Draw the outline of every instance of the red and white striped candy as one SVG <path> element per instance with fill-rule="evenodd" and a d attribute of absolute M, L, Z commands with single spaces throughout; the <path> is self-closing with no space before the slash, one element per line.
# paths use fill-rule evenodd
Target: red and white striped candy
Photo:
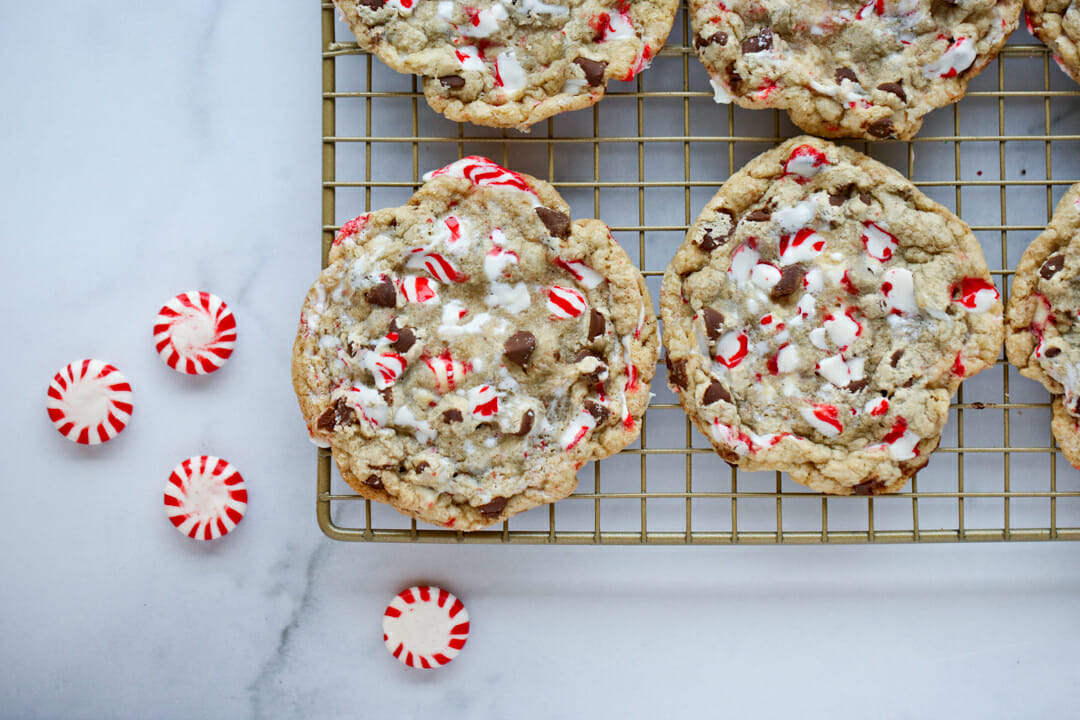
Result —
<path fill-rule="evenodd" d="M 890 260 L 898 246 L 897 238 L 873 222 L 863 222 L 864 228 L 861 236 L 861 240 L 868 254 L 875 259 L 882 262 Z"/>
<path fill-rule="evenodd" d="M 348 239 L 358 234 L 364 229 L 368 222 L 370 217 L 370 213 L 365 213 L 343 224 L 335 236 L 333 243 L 334 246 L 338 246 Z"/>
<path fill-rule="evenodd" d="M 407 361 L 401 354 L 392 352 L 380 353 L 370 352 L 364 357 L 363 364 L 373 375 L 375 382 L 376 388 L 381 390 L 394 384 L 396 380 L 404 371 L 407 366 Z"/>
<path fill-rule="evenodd" d="M 829 164 L 826 154 L 810 145 L 804 143 L 794 149 L 785 164 L 784 171 L 785 176 L 792 175 L 797 176 L 797 182 L 802 183 L 817 174 L 821 169 Z"/>
<path fill-rule="evenodd" d="M 86 359 L 69 364 L 55 375 L 48 389 L 46 405 L 49 417 L 59 432 L 70 440 L 81 444 L 96 445 L 110 440 L 122 431 L 130 419 L 133 410 L 131 385 L 117 368 L 100 360 Z"/>
<path fill-rule="evenodd" d="M 435 668 L 451 662 L 465 646 L 469 633 L 469 615 L 461 601 L 449 592 L 435 586 L 413 586 L 399 593 L 386 609 L 383 618 L 383 638 L 388 651 L 403 664 L 413 668 Z"/>
<path fill-rule="evenodd" d="M 438 296 L 434 284 L 428 278 L 413 276 L 407 276 L 397 281 L 398 287 L 408 302 L 424 303 L 437 300 Z"/>
<path fill-rule="evenodd" d="M 586 299 L 582 293 L 574 289 L 560 286 L 553 286 L 544 290 L 547 297 L 547 307 L 554 317 L 561 319 L 567 319 L 580 317 L 588 307 Z"/>
<path fill-rule="evenodd" d="M 583 286 L 588 289 L 592 289 L 598 286 L 604 279 L 602 275 L 580 260 L 565 260 L 557 256 L 553 262 L 556 265 L 564 269 L 568 272 Z"/>
<path fill-rule="evenodd" d="M 443 168 L 425 174 L 423 178 L 426 181 L 442 175 L 467 179 L 474 184 L 480 186 L 486 186 L 509 187 L 536 195 L 532 189 L 521 175 L 502 167 L 488 159 L 480 156 L 470 156 L 461 159 Z"/>
<path fill-rule="evenodd" d="M 425 363 L 434 376 L 436 388 L 439 392 L 446 392 L 455 388 L 456 384 L 462 380 L 469 371 L 470 366 L 453 359 L 448 349 L 441 356 L 423 359 Z"/>
<path fill-rule="evenodd" d="M 424 257 L 424 266 L 436 279 L 443 283 L 460 283 L 465 282 L 469 279 L 468 275 L 463 274 L 458 271 L 451 262 L 441 255 L 436 253 L 430 253 Z"/>
<path fill-rule="evenodd" d="M 470 388 L 467 393 L 469 405 L 470 413 L 484 418 L 491 417 L 499 412 L 498 398 L 495 389 L 489 385 L 485 384 L 477 387 Z"/>
<path fill-rule="evenodd" d="M 785 266 L 814 259 L 825 249 L 826 239 L 816 232 L 806 227 L 798 231 L 793 237 L 789 235 L 782 235 L 779 242 L 780 264 Z"/>
<path fill-rule="evenodd" d="M 178 295 L 167 302 L 160 310 L 154 326 L 155 346 L 163 361 L 175 370 L 188 374 L 207 374 L 220 368 L 231 355 L 237 335 L 235 319 L 232 312 L 222 300 L 211 293 L 190 291 Z"/>
<path fill-rule="evenodd" d="M 229 533 L 243 518 L 247 505 L 247 491 L 242 477 L 233 465 L 223 459 L 206 455 L 189 457 L 173 469 L 164 490 L 164 503 L 167 515 L 178 531 L 194 539 L 203 540 L 215 539 Z"/>

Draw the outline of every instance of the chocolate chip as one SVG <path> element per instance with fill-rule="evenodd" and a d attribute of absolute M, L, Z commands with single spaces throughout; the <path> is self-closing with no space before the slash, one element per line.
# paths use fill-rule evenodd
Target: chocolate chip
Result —
<path fill-rule="evenodd" d="M 711 252 L 725 243 L 733 231 L 729 231 L 727 235 L 721 236 L 719 234 L 713 235 L 714 230 L 706 230 L 697 246 L 704 252 Z"/>
<path fill-rule="evenodd" d="M 396 306 L 397 295 L 394 285 L 390 280 L 387 279 L 382 281 L 377 285 L 367 290 L 365 294 L 365 298 L 369 304 L 378 306 L 392 308 Z"/>
<path fill-rule="evenodd" d="M 533 426 L 535 417 L 534 411 L 530 409 L 523 414 L 519 428 L 517 431 L 510 434 L 512 435 L 521 437 L 527 435 L 531 430 Z"/>
<path fill-rule="evenodd" d="M 504 353 L 507 359 L 521 367 L 525 368 L 536 347 L 536 340 L 534 335 L 528 331 L 520 331 L 509 337 L 504 346 Z"/>
<path fill-rule="evenodd" d="M 743 54 L 750 54 L 759 52 L 770 49 L 772 46 L 773 34 L 771 28 L 767 27 L 761 29 L 757 36 L 747 38 L 742 41 L 741 48 Z"/>
<path fill-rule="evenodd" d="M 586 348 L 578 351 L 574 358 L 573 363 L 577 363 L 587 358 L 595 358 L 603 362 L 603 357 L 598 351 Z"/>
<path fill-rule="evenodd" d="M 604 75 L 608 62 L 592 60 L 584 57 L 578 57 L 574 61 L 582 70 L 585 76 L 586 80 L 590 86 L 598 86 L 604 84 Z"/>
<path fill-rule="evenodd" d="M 584 404 L 584 408 L 595 420 L 598 426 L 603 425 L 611 414 L 609 409 L 605 405 L 587 399 Z"/>
<path fill-rule="evenodd" d="M 443 86 L 450 89 L 461 89 L 466 83 L 465 79 L 461 76 L 457 75 L 448 75 L 437 78 Z"/>
<path fill-rule="evenodd" d="M 704 393 L 702 401 L 704 405 L 710 405 L 720 400 L 730 403 L 732 402 L 732 397 L 729 392 L 720 381 L 713 379 Z"/>
<path fill-rule="evenodd" d="M 867 132 L 874 137 L 882 139 L 891 137 L 895 137 L 895 127 L 893 121 L 887 118 L 883 118 L 871 123 L 867 128 Z"/>
<path fill-rule="evenodd" d="M 588 329 L 587 342 L 591 342 L 605 333 L 606 327 L 606 321 L 601 313 L 595 309 L 591 309 L 590 314 L 589 331 Z"/>
<path fill-rule="evenodd" d="M 846 200 L 846 196 L 842 194 L 836 193 L 838 194 L 831 194 L 829 197 L 829 202 L 831 206 L 837 207 L 843 205 Z"/>
<path fill-rule="evenodd" d="M 677 387 L 684 390 L 687 388 L 686 359 L 680 359 L 672 361 L 669 355 L 665 357 L 665 361 L 668 371 L 668 379 Z"/>
<path fill-rule="evenodd" d="M 862 203 L 866 205 L 870 205 L 872 199 L 870 194 L 866 193 L 860 193 L 859 198 Z"/>
<path fill-rule="evenodd" d="M 415 473 L 421 473 L 429 467 L 429 463 L 422 461 L 416 465 L 414 469 Z"/>
<path fill-rule="evenodd" d="M 449 423 L 463 422 L 463 416 L 461 411 L 457 409 L 448 409 L 443 412 L 442 417 L 443 421 Z"/>
<path fill-rule="evenodd" d="M 540 206 L 535 209 L 537 214 L 548 230 L 553 236 L 565 239 L 569 236 L 571 219 L 568 215 L 552 209 Z"/>
<path fill-rule="evenodd" d="M 1041 266 L 1039 272 L 1040 276 L 1044 279 L 1050 279 L 1064 267 L 1065 262 L 1065 258 L 1063 254 L 1055 254 L 1048 258 Z"/>
<path fill-rule="evenodd" d="M 384 485 L 378 475 L 370 474 L 363 482 L 363 484 L 374 489 L 383 489 Z"/>
<path fill-rule="evenodd" d="M 781 278 L 770 292 L 771 299 L 776 300 L 792 295 L 802 284 L 802 281 L 806 271 L 803 266 L 797 264 L 785 266 L 781 273 Z"/>
<path fill-rule="evenodd" d="M 858 380 L 850 382 L 845 389 L 851 392 L 857 392 L 864 389 L 868 384 L 866 380 Z"/>
<path fill-rule="evenodd" d="M 398 339 L 390 344 L 394 351 L 403 354 L 407 352 L 415 343 L 415 335 L 412 329 L 408 327 L 397 327 L 396 320 L 392 318 L 389 329 L 391 333 L 397 333 Z"/>
<path fill-rule="evenodd" d="M 734 63 L 731 63 L 727 66 L 726 71 L 728 78 L 728 84 L 732 93 L 737 95 L 740 91 L 743 80 L 740 75 L 736 72 Z"/>
<path fill-rule="evenodd" d="M 758 209 L 745 216 L 744 220 L 755 222 L 761 222 L 768 221 L 771 217 L 771 212 L 764 209 Z"/>
<path fill-rule="evenodd" d="M 332 431 L 334 428 L 336 420 L 336 415 L 333 405 L 324 411 L 316 420 L 316 425 L 317 429 L 325 431 Z"/>
<path fill-rule="evenodd" d="M 834 76 L 837 84 L 840 84 L 846 79 L 854 83 L 858 83 L 858 79 L 854 71 L 846 67 L 838 67 L 835 72 Z"/>
<path fill-rule="evenodd" d="M 594 369 L 589 372 L 582 374 L 582 377 L 598 379 L 600 375 L 607 371 L 608 367 L 604 360 L 603 356 L 597 352 L 586 348 L 579 351 L 574 360 L 574 364 L 579 363 L 588 358 L 594 358 L 599 361 L 596 365 Z"/>
<path fill-rule="evenodd" d="M 331 431 L 337 426 L 343 426 L 355 423 L 356 419 L 355 412 L 347 403 L 344 397 L 339 397 L 331 406 L 320 415 L 316 422 L 316 428 L 327 431 Z"/>
<path fill-rule="evenodd" d="M 1044 356 L 1048 358 L 1053 358 L 1060 354 L 1062 351 L 1060 347 L 1052 346 L 1045 350 Z"/>
<path fill-rule="evenodd" d="M 725 319 L 721 313 L 709 307 L 705 307 L 702 311 L 702 315 L 704 322 L 706 332 L 710 340 L 715 341 L 720 337 Z"/>
<path fill-rule="evenodd" d="M 476 507 L 483 517 L 488 518 L 496 517 L 500 515 L 506 507 L 508 500 L 506 497 L 499 496 L 494 498 L 489 502 Z"/>
<path fill-rule="evenodd" d="M 705 252 L 710 252 L 725 244 L 734 232 L 736 223 L 735 222 L 734 213 L 726 209 L 720 209 L 717 214 L 723 214 L 728 216 L 729 223 L 727 232 L 718 228 L 712 227 L 706 229 L 704 234 L 698 243 L 699 248 Z"/>
<path fill-rule="evenodd" d="M 393 405 L 393 386 L 388 386 L 378 391 L 380 395 L 386 403 L 388 405 Z"/>
<path fill-rule="evenodd" d="M 909 388 L 916 384 L 916 378 L 912 376 L 901 385 L 902 388 Z"/>
<path fill-rule="evenodd" d="M 727 32 L 719 31 L 709 37 L 705 38 L 701 36 L 696 36 L 694 42 L 695 49 L 700 49 L 709 45 L 716 44 L 721 46 L 725 46 L 728 40 Z"/>
<path fill-rule="evenodd" d="M 854 495 L 867 496 L 873 495 L 880 491 L 883 487 L 881 481 L 876 478 L 872 478 L 853 487 Z"/>
<path fill-rule="evenodd" d="M 385 0 L 358 0 L 360 5 L 363 5 L 373 10 L 377 10 L 383 8 L 385 4 Z"/>
<path fill-rule="evenodd" d="M 896 368 L 904 352 L 902 349 L 901 349 L 894 352 L 890 358 L 890 367 Z"/>
<path fill-rule="evenodd" d="M 903 88 L 899 82 L 890 82 L 879 85 L 877 89 L 882 91 L 891 93 L 897 96 L 902 102 L 906 102 L 906 94 Z"/>

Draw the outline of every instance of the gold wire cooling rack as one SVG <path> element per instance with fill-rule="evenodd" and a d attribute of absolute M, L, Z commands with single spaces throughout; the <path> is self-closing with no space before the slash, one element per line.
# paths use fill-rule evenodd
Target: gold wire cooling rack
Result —
<path fill-rule="evenodd" d="M 337 474 L 328 450 L 317 451 L 317 519 L 325 534 L 337 540 L 458 543 L 571 544 L 789 544 L 1080 539 L 1080 475 L 1062 457 L 1051 436 L 1049 395 L 999 359 L 998 365 L 967 381 L 955 398 L 942 442 L 931 461 L 901 494 L 871 497 L 827 497 L 809 491 L 779 473 L 745 473 L 726 466 L 690 424 L 665 382 L 661 364 L 639 440 L 620 454 L 581 469 L 577 492 L 560 502 L 515 516 L 497 529 L 467 534 L 421 524 L 354 494 Z M 600 217 L 639 266 L 655 299 L 663 271 L 697 213 L 725 179 L 750 158 L 799 132 L 781 113 L 714 105 L 707 76 L 687 41 L 691 36 L 685 8 L 679 12 L 669 43 L 650 68 L 631 83 L 610 83 L 607 97 L 593 108 L 558 116 L 534 126 L 531 135 L 451 123 L 428 108 L 415 78 L 394 73 L 357 46 L 329 3 L 322 2 L 322 259 L 340 223 L 370 209 L 402 204 L 419 185 L 422 173 L 474 153 L 553 182 L 579 217 Z M 1047 50 L 1019 29 L 1009 46 L 971 84 L 963 101 L 930 114 L 919 137 L 909 142 L 852 142 L 854 147 L 904 172 L 927 194 L 960 215 L 976 232 L 1005 299 L 1018 256 L 1045 226 L 1060 195 L 1080 177 L 1080 89 L 1053 65 Z"/>

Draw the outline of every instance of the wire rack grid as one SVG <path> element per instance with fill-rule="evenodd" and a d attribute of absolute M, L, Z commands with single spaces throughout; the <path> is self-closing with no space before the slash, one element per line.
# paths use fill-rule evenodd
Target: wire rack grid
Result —
<path fill-rule="evenodd" d="M 639 440 L 618 455 L 581 468 L 577 492 L 560 502 L 517 515 L 498 528 L 469 533 L 433 528 L 354 494 L 337 474 L 328 450 L 318 450 L 316 510 L 320 527 L 332 539 L 356 541 L 549 544 L 787 544 L 1080 539 L 1080 474 L 1065 462 L 1051 436 L 1049 395 L 999 359 L 997 365 L 966 382 L 954 400 L 940 449 L 902 494 L 871 497 L 830 497 L 811 492 L 780 473 L 746 473 L 726 466 L 688 422 L 659 367 Z M 451 123 L 427 108 L 417 78 L 396 74 L 357 46 L 330 4 L 322 1 L 322 260 L 341 222 L 371 209 L 402 204 L 418 186 L 423 172 L 476 153 L 551 182 L 571 205 L 575 217 L 600 217 L 639 266 L 656 301 L 663 271 L 696 215 L 727 177 L 757 154 L 800 132 L 782 113 L 715 105 L 706 75 L 688 41 L 692 37 L 685 8 L 681 9 L 668 43 L 648 70 L 629 83 L 611 82 L 606 98 L 593 108 L 560 115 L 534 126 L 530 134 Z M 960 215 L 975 231 L 1004 300 L 1020 253 L 1045 226 L 1059 197 L 1080 177 L 1080 89 L 1054 66 L 1045 48 L 1019 29 L 1003 52 L 971 84 L 963 101 L 929 114 L 920 135 L 910 142 L 850 142 L 853 147 L 900 170 L 928 195 Z"/>

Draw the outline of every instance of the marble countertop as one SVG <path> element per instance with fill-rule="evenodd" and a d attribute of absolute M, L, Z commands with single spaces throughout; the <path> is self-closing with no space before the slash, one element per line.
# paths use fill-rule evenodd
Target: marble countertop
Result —
<path fill-rule="evenodd" d="M 0 718 L 343 717 L 666 717 L 695 710 L 713 716 L 782 717 L 1043 717 L 1073 709 L 1078 676 L 1080 543 L 843 547 L 592 548 L 350 544 L 324 538 L 314 519 L 314 448 L 306 439 L 289 383 L 289 352 L 300 302 L 320 263 L 311 235 L 320 225 L 319 17 L 309 3 L 195 0 L 180 5 L 58 2 L 14 4 L 0 27 L 0 136 L 3 323 L 6 353 L 0 435 L 8 462 L 0 486 Z M 386 653 L 380 638 L 381 611 L 397 590 L 419 581 L 441 584 L 468 603 L 474 632 L 458 661 L 434 673 L 407 671 Z M 119 439 L 94 449 L 76 446 L 55 433 L 44 414 L 44 391 L 55 370 L 81 357 L 98 357 L 118 365 L 134 384 L 134 419 Z M 211 289 L 231 303 L 240 327 L 236 352 L 224 370 L 204 379 L 181 376 L 162 364 L 151 345 L 151 321 L 164 300 L 187 289 Z M 224 455 L 242 471 L 252 500 L 239 530 L 221 541 L 195 544 L 165 521 L 160 496 L 168 473 L 181 458 L 200 453 Z"/>

